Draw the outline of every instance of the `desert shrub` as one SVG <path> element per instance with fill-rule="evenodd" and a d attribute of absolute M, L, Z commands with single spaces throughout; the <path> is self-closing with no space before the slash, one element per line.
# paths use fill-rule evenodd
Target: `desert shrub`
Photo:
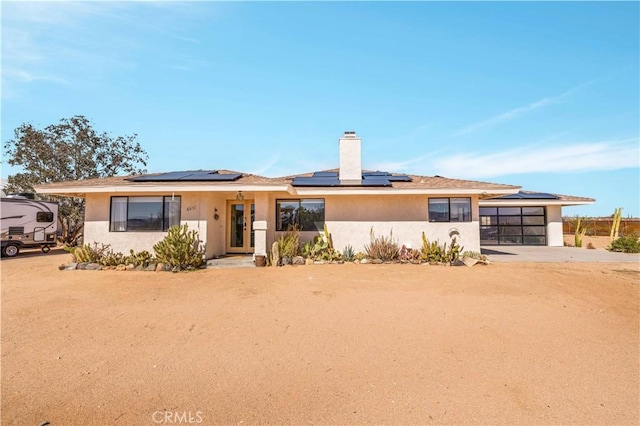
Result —
<path fill-rule="evenodd" d="M 299 240 L 300 232 L 298 226 L 294 225 L 281 235 L 277 242 L 278 246 L 279 258 L 287 257 L 290 259 L 296 256 L 300 255 L 300 244 Z"/>
<path fill-rule="evenodd" d="M 361 261 L 367 257 L 366 253 L 359 251 L 354 256 L 354 260 L 357 261 Z"/>
<path fill-rule="evenodd" d="M 156 261 L 155 257 L 152 254 L 145 250 L 136 253 L 131 248 L 130 255 L 123 258 L 125 264 L 133 264 L 134 266 L 138 266 L 147 267 L 151 263 L 155 263 Z"/>
<path fill-rule="evenodd" d="M 65 250 L 69 252 L 72 256 L 74 262 L 83 263 L 100 263 L 101 259 L 110 251 L 110 245 L 106 245 L 102 244 L 98 248 L 98 243 L 95 241 L 93 246 L 87 243 L 82 246 L 74 247 L 66 247 Z"/>
<path fill-rule="evenodd" d="M 205 249 L 198 237 L 197 231 L 193 230 L 189 231 L 187 224 L 180 226 L 173 226 L 169 228 L 167 234 L 164 239 L 153 246 L 157 261 L 171 266 L 175 270 L 186 270 L 200 268 L 204 263 L 205 253 Z"/>
<path fill-rule="evenodd" d="M 352 246 L 351 245 L 347 245 L 343 250 L 342 255 L 342 259 L 347 262 L 352 262 L 355 258 L 355 252 Z"/>
<path fill-rule="evenodd" d="M 640 253 L 640 240 L 637 234 L 633 233 L 618 237 L 612 242 L 608 248 L 608 250 L 616 252 L 633 253 Z"/>
<path fill-rule="evenodd" d="M 370 244 L 365 246 L 365 253 L 369 259 L 378 259 L 384 261 L 392 261 L 398 258 L 400 249 L 397 243 L 393 239 L 393 231 L 391 231 L 389 237 L 383 236 L 376 236 L 372 227 L 370 233 Z"/>
<path fill-rule="evenodd" d="M 408 248 L 403 244 L 398 254 L 398 260 L 403 263 L 419 263 L 421 259 L 421 251 L 416 249 Z"/>

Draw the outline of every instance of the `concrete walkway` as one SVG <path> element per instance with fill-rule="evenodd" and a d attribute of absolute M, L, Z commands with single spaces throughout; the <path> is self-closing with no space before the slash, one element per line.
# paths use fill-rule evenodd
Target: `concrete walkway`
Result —
<path fill-rule="evenodd" d="M 497 263 L 500 262 L 633 262 L 640 263 L 640 254 L 618 253 L 609 251 L 602 249 L 592 249 L 569 247 L 512 246 L 483 246 L 480 253 L 488 255 L 490 260 Z"/>
<path fill-rule="evenodd" d="M 211 259 L 207 261 L 207 268 L 243 268 L 256 267 L 252 255 L 228 255 L 215 259 Z"/>

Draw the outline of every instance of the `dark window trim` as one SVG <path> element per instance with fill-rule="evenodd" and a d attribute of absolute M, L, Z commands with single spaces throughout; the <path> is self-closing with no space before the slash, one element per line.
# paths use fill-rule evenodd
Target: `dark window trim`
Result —
<path fill-rule="evenodd" d="M 109 225 L 109 232 L 139 232 L 143 233 L 148 232 L 168 232 L 164 225 L 165 221 L 166 213 L 166 198 L 179 198 L 180 200 L 181 206 L 179 214 L 178 222 L 181 222 L 182 210 L 181 195 L 142 195 L 126 196 L 116 195 L 110 197 Z M 125 218 L 126 216 L 125 224 L 125 228 L 127 228 L 128 222 L 129 205 L 129 201 L 130 197 L 162 197 L 163 211 L 162 226 L 163 230 L 140 230 L 130 231 L 126 229 L 122 231 L 118 231 L 112 230 L 112 218 L 113 202 L 113 198 L 126 198 L 126 209 Z"/>
<path fill-rule="evenodd" d="M 473 222 L 473 214 L 472 201 L 471 197 L 428 197 L 427 205 L 428 221 L 431 223 L 462 223 Z M 465 199 L 469 200 L 469 220 L 465 221 L 451 222 L 451 199 Z M 440 220 L 432 219 L 430 213 L 429 204 L 431 200 L 447 200 L 447 220 Z"/>
<path fill-rule="evenodd" d="M 286 229 L 279 229 L 280 219 L 279 221 L 278 202 L 289 202 L 298 201 L 299 207 L 301 202 L 307 200 L 322 200 L 324 207 L 324 214 L 323 223 L 327 222 L 326 221 L 326 202 L 325 198 L 312 197 L 310 198 L 277 198 L 275 201 L 275 208 L 276 232 L 286 232 Z M 316 230 L 302 230 L 299 232 L 319 232 Z"/>

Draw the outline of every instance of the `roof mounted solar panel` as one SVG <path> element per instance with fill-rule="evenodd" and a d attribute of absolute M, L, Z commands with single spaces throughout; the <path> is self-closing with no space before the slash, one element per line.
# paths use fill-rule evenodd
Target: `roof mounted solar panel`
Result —
<path fill-rule="evenodd" d="M 313 173 L 313 177 L 338 177 L 338 172 L 330 171 L 321 171 L 319 172 L 315 172 Z"/>
<path fill-rule="evenodd" d="M 390 173 L 382 171 L 368 172 L 363 172 L 361 181 L 339 181 L 339 172 L 331 171 L 314 172 L 312 176 L 303 176 L 294 178 L 291 185 L 295 187 L 391 187 L 393 182 L 411 182 L 411 177 L 404 175 L 393 175 Z"/>
<path fill-rule="evenodd" d="M 243 175 L 239 173 L 228 173 L 222 174 L 217 171 L 187 171 L 171 172 L 154 175 L 148 175 L 135 177 L 126 179 L 135 182 L 185 182 L 192 181 L 215 182 L 227 182 L 234 181 L 240 178 Z"/>
<path fill-rule="evenodd" d="M 412 180 L 409 176 L 405 175 L 391 175 L 387 177 L 388 180 L 392 182 L 411 182 Z"/>
<path fill-rule="evenodd" d="M 391 176 L 391 174 L 387 172 L 376 171 L 374 172 L 365 172 L 363 173 L 363 177 L 376 176 Z"/>
<path fill-rule="evenodd" d="M 559 199 L 559 197 L 555 195 L 547 193 L 533 193 L 519 192 L 515 194 L 511 194 L 500 197 L 504 199 Z"/>
<path fill-rule="evenodd" d="M 291 185 L 295 187 L 333 187 L 340 186 L 340 180 L 336 177 L 332 177 L 314 176 L 316 175 L 309 177 L 295 177 L 292 182 Z"/>

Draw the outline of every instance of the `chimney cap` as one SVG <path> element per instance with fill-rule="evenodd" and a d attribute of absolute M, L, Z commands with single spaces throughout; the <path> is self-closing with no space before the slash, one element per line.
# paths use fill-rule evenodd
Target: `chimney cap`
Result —
<path fill-rule="evenodd" d="M 354 131 L 344 131 L 344 137 L 349 138 L 355 138 L 356 136 L 356 132 Z"/>

